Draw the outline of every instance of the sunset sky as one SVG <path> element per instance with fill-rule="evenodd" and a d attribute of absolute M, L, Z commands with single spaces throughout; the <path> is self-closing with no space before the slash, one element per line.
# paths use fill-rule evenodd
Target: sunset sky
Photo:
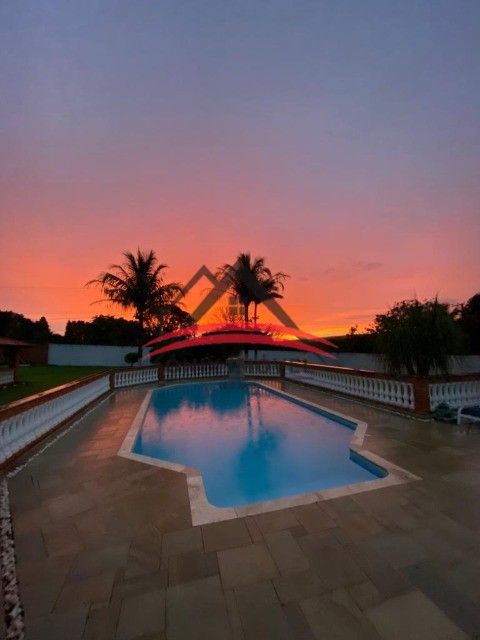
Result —
<path fill-rule="evenodd" d="M 443 301 L 462 302 L 480 290 L 480 2 L 476 0 L 318 0 L 166 1 L 8 0 L 0 5 L 0 131 L 0 310 L 13 310 L 33 319 L 45 315 L 54 331 L 63 331 L 66 322 L 116 310 L 89 304 L 100 296 L 83 285 L 120 258 L 123 251 L 152 248 L 169 267 L 166 278 L 186 282 L 203 263 L 213 271 L 222 263 L 233 261 L 240 250 L 264 256 L 272 270 L 289 273 L 283 306 L 302 329 L 323 335 L 344 333 L 354 324 L 363 327 L 397 300 L 438 295 Z"/>

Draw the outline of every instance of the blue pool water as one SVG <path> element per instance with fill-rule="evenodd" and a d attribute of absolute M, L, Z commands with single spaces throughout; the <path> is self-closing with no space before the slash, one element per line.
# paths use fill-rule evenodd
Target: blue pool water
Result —
<path fill-rule="evenodd" d="M 254 383 L 221 382 L 168 386 L 154 391 L 146 414 L 133 448 L 135 453 L 200 469 L 209 503 L 219 507 L 238 506 L 370 480 L 386 474 L 366 462 L 364 467 L 350 458 L 349 446 L 355 424 L 308 407 Z"/>

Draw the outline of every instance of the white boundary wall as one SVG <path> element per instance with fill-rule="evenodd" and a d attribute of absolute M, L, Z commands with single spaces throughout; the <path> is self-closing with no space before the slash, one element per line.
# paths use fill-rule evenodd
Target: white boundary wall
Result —
<path fill-rule="evenodd" d="M 373 354 L 351 353 L 340 353 L 337 362 L 337 366 L 349 367 L 355 369 L 362 370 L 367 370 L 384 373 L 386 371 L 380 356 Z M 466 356 L 451 356 L 449 364 L 449 375 L 463 375 L 480 372 L 480 356 L 474 355 Z M 432 372 L 432 375 L 436 374 L 441 375 L 442 371 Z M 328 364 L 324 358 L 322 364 Z"/>
<path fill-rule="evenodd" d="M 88 345 L 49 344 L 48 359 L 48 364 L 53 365 L 76 366 L 95 366 L 118 367 L 124 367 L 128 366 L 125 362 L 124 358 L 127 353 L 132 352 L 137 352 L 137 346 L 120 346 Z M 149 364 L 149 359 L 145 359 L 140 364 L 144 366 Z"/>
<path fill-rule="evenodd" d="M 70 345 L 66 344 L 49 344 L 48 363 L 54 365 L 126 367 L 124 358 L 127 352 L 137 352 L 137 346 Z M 269 351 L 258 349 L 257 354 L 257 361 L 281 360 L 302 361 L 330 366 L 348 367 L 353 369 L 380 372 L 385 372 L 381 358 L 376 354 L 353 353 L 339 353 L 336 360 L 306 352 L 294 351 Z M 449 374 L 467 374 L 480 372 L 480 356 L 451 356 Z M 255 349 L 248 349 L 248 359 L 255 360 Z M 150 364 L 149 359 L 144 359 L 139 365 L 144 366 Z"/>
<path fill-rule="evenodd" d="M 386 373 L 380 356 L 375 354 L 355 353 L 338 353 L 336 360 L 325 357 L 321 357 L 307 352 L 293 351 L 275 351 L 257 350 L 257 361 L 272 360 L 306 361 L 310 363 L 330 366 L 347 367 L 359 370 L 363 370 Z M 451 356 L 449 374 L 456 375 L 476 373 L 480 372 L 480 356 L 476 355 L 470 355 L 466 356 Z M 249 360 L 253 360 L 255 356 L 254 350 L 248 350 Z M 331 351 L 335 355 L 335 349 Z"/>

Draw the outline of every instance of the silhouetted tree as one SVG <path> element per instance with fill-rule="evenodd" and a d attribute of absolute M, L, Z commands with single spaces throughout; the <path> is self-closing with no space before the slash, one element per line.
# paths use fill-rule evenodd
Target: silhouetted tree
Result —
<path fill-rule="evenodd" d="M 255 320 L 258 305 L 268 299 L 284 297 L 279 293 L 284 287 L 284 280 L 289 276 L 281 272 L 273 273 L 265 264 L 265 257 L 252 258 L 251 254 L 248 252 L 239 254 L 234 265 L 227 263 L 218 268 L 216 274 L 217 278 L 225 278 L 228 287 L 239 299 L 245 310 L 245 321 L 249 323 L 249 307 L 252 302 L 255 306 Z"/>
<path fill-rule="evenodd" d="M 453 310 L 452 315 L 457 321 L 459 326 L 468 339 L 470 352 L 476 354 L 480 354 L 480 293 L 478 293 L 473 296 L 465 303 L 456 306 Z"/>
<path fill-rule="evenodd" d="M 91 322 L 79 321 L 71 321 L 67 322 L 64 339 L 64 343 L 73 344 L 113 345 L 124 346 L 129 346 L 137 344 L 138 334 L 138 325 L 136 321 L 104 315 L 95 316 Z"/>
<path fill-rule="evenodd" d="M 371 330 L 377 337 L 377 345 L 380 352 L 383 356 L 388 369 L 393 373 L 400 373 L 404 367 L 410 375 L 428 375 L 432 369 L 439 369 L 446 373 L 448 369 L 448 357 L 456 350 L 460 336 L 458 328 L 449 311 L 448 305 L 440 303 L 437 298 L 430 300 L 420 301 L 415 299 L 395 303 L 387 313 L 376 316 Z"/>
<path fill-rule="evenodd" d="M 133 310 L 139 327 L 138 338 L 138 352 L 140 357 L 142 353 L 142 345 L 146 339 L 145 327 L 152 317 L 159 317 L 159 311 L 164 307 L 171 306 L 176 295 L 183 292 L 181 286 L 178 282 L 163 283 L 163 272 L 168 266 L 164 264 L 159 264 L 154 251 L 144 252 L 138 249 L 136 255 L 130 252 L 124 252 L 125 262 L 121 264 L 115 264 L 110 266 L 111 271 L 102 272 L 95 279 L 88 282 L 86 286 L 95 285 L 100 287 L 107 300 L 127 310 Z"/>
<path fill-rule="evenodd" d="M 86 335 L 86 327 L 89 323 L 82 321 L 69 320 L 66 324 L 66 327 L 64 335 L 64 342 L 67 344 L 87 344 Z"/>
<path fill-rule="evenodd" d="M 45 317 L 42 316 L 39 320 L 35 321 L 27 318 L 21 314 L 16 313 L 12 311 L 0 311 L 0 335 L 14 339 L 34 343 L 42 343 L 56 341 L 60 337 L 52 332 Z"/>

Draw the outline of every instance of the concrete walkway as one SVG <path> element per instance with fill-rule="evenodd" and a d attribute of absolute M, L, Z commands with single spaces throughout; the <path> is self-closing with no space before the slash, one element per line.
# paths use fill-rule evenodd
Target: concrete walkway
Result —
<path fill-rule="evenodd" d="M 480 637 L 480 435 L 455 433 L 451 426 L 413 421 L 366 406 L 285 383 L 286 390 L 369 423 L 365 447 L 423 478 L 419 481 L 282 511 L 192 528 L 185 476 L 118 457 L 118 450 L 148 387 L 118 391 L 9 482 L 18 562 L 17 568 L 29 640 L 183 640 L 344 640 L 451 640 Z"/>

